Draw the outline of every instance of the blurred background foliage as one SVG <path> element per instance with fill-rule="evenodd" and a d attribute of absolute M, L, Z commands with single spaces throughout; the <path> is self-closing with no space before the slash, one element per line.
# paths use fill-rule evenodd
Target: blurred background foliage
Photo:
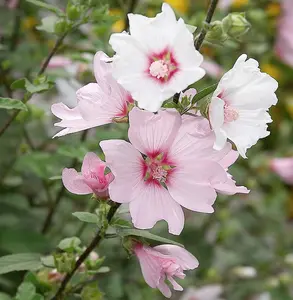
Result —
<path fill-rule="evenodd" d="M 241 53 L 246 53 L 260 62 L 261 69 L 279 81 L 280 86 L 278 92 L 279 104 L 270 111 L 274 121 L 270 126 L 271 135 L 249 150 L 247 160 L 239 159 L 230 171 L 240 185 L 246 185 L 251 191 L 250 195 L 218 196 L 214 215 L 206 215 L 185 211 L 187 220 L 184 231 L 176 240 L 182 244 L 200 260 L 200 268 L 188 274 L 182 284 L 185 288 L 192 287 L 197 288 L 211 284 L 219 284 L 223 287 L 222 299 L 233 300 L 249 300 L 262 299 L 285 300 L 293 299 L 293 239 L 292 230 L 293 208 L 293 189 L 272 172 L 270 165 L 271 158 L 293 156 L 293 125 L 292 66 L 282 62 L 276 54 L 274 45 L 278 34 L 278 21 L 283 12 L 279 1 L 261 0 L 233 0 L 230 8 L 217 10 L 213 20 L 221 20 L 230 12 L 246 12 L 246 17 L 251 25 L 250 31 L 236 40 L 230 39 L 223 42 L 205 42 L 201 50 L 206 59 L 216 67 L 216 71 L 208 71 L 208 75 L 194 86 L 199 90 L 218 81 L 222 72 L 230 68 Z M 62 55 L 71 60 L 66 67 L 49 66 L 45 72 L 47 82 L 55 82 L 52 88 L 46 88 L 44 92 L 33 95 L 26 111 L 21 111 L 16 119 L 0 139 L 0 256 L 13 253 L 30 252 L 51 253 L 62 238 L 81 234 L 81 239 L 86 245 L 94 234 L 94 225 L 84 226 L 72 216 L 72 212 L 87 210 L 96 203 L 86 197 L 73 195 L 64 190 L 60 181 L 61 170 L 65 167 L 79 166 L 86 152 L 93 151 L 102 156 L 99 142 L 104 139 L 127 138 L 127 124 L 110 125 L 56 139 L 51 138 L 57 130 L 53 125 L 55 121 L 49 107 L 60 100 L 72 107 L 76 101 L 75 91 L 84 84 L 94 81 L 92 70 L 92 58 L 96 51 L 103 50 L 109 55 L 113 54 L 108 42 L 111 33 L 123 31 L 127 26 L 126 12 L 130 10 L 153 17 L 160 9 L 161 0 L 128 1 L 124 0 L 97 1 L 89 16 L 82 25 L 69 32 L 58 52 L 58 56 Z M 58 18 L 49 10 L 24 0 L 14 1 L 0 0 L 0 96 L 21 99 L 25 96 L 23 90 L 11 89 L 11 83 L 20 78 L 34 79 L 45 58 L 54 46 L 56 41 L 64 32 L 64 18 Z M 110 267 L 110 272 L 100 275 L 97 280 L 100 290 L 105 294 L 104 299 L 155 300 L 164 298 L 157 290 L 152 290 L 145 284 L 137 261 L 133 258 L 129 259 L 118 240 L 111 239 L 104 242 L 98 250 L 99 255 L 106 257 L 106 265 Z M 205 17 L 208 1 L 166 0 L 188 24 L 201 27 Z M 18 272 L 0 276 L 0 300 L 7 300 L 14 295 L 25 274 Z M 0 129 L 6 122 L 13 112 L 0 109 Z M 66 11 L 67 0 L 47 0 L 46 2 Z M 169 237 L 164 222 L 157 225 L 152 231 Z M 183 293 L 174 293 L 173 299 L 180 299 Z M 215 300 L 207 296 L 198 300 Z M 47 225 L 50 214 L 54 217 Z"/>

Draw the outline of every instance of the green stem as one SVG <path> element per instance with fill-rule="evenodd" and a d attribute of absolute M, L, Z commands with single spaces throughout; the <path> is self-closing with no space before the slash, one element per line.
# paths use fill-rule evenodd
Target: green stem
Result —
<path fill-rule="evenodd" d="M 119 203 L 115 203 L 110 209 L 107 215 L 107 221 L 108 221 L 107 225 L 105 225 L 99 230 L 94 238 L 90 244 L 84 251 L 76 262 L 74 267 L 72 271 L 66 275 L 61 284 L 57 292 L 53 298 L 50 300 L 60 300 L 64 299 L 64 292 L 69 282 L 74 275 L 77 270 L 90 254 L 99 244 L 103 239 L 106 230 L 108 225 L 112 219 L 121 204 Z"/>

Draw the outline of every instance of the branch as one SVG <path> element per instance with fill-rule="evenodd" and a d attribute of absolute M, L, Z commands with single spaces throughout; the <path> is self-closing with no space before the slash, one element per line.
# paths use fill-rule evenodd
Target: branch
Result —
<path fill-rule="evenodd" d="M 63 298 L 63 294 L 65 290 L 67 285 L 75 273 L 81 265 L 86 259 L 89 255 L 99 244 L 103 238 L 106 228 L 103 226 L 97 233 L 96 235 L 90 244 L 80 256 L 78 260 L 77 260 L 73 269 L 70 273 L 66 274 L 66 275 L 62 282 L 60 287 L 55 295 L 51 300 L 62 300 Z M 107 215 L 107 220 L 109 224 L 110 222 L 117 210 L 121 204 L 119 203 L 115 203 L 110 209 Z"/>
<path fill-rule="evenodd" d="M 218 4 L 218 0 L 210 0 L 210 3 L 207 14 L 205 21 L 206 24 L 210 24 L 216 8 L 217 4 Z M 199 50 L 205 38 L 207 32 L 205 28 L 202 28 L 199 36 L 195 43 L 195 47 L 198 51 Z"/>
<path fill-rule="evenodd" d="M 52 58 L 56 53 L 61 45 L 68 32 L 66 32 L 66 33 L 59 37 L 55 44 L 54 48 L 52 50 L 49 54 L 47 58 L 43 64 L 39 72 L 38 71 L 38 76 L 42 75 L 45 71 L 49 63 Z M 16 110 L 11 116 L 0 130 L 0 137 L 2 136 L 7 129 L 15 119 L 18 115 L 20 112 L 20 110 Z M 29 101 L 31 99 L 32 95 L 27 93 L 26 94 L 22 102 L 25 103 Z"/>
<path fill-rule="evenodd" d="M 54 215 L 63 197 L 65 192 L 65 188 L 63 184 L 62 185 L 59 190 L 55 199 L 55 201 L 53 201 L 50 207 L 46 218 L 41 232 L 44 234 L 47 233 L 47 232 L 51 225 L 53 218 Z M 86 140 L 88 130 L 84 130 L 82 134 L 80 140 L 80 142 L 82 142 Z M 75 158 L 72 162 L 71 164 L 71 168 L 75 168 L 78 163 L 78 159 Z"/>

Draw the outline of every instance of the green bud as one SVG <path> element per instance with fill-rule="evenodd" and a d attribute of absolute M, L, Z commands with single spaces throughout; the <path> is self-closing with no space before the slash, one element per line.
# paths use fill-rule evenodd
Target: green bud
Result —
<path fill-rule="evenodd" d="M 81 15 L 82 11 L 79 6 L 68 5 L 67 8 L 66 12 L 67 14 L 68 19 L 72 21 L 75 21 L 79 19 Z"/>
<path fill-rule="evenodd" d="M 55 24 L 54 28 L 54 32 L 59 35 L 60 35 L 64 34 L 67 30 L 68 29 L 68 25 L 65 19 L 59 19 Z"/>
<path fill-rule="evenodd" d="M 63 252 L 65 253 L 58 253 L 54 254 L 54 263 L 59 273 L 69 273 L 74 268 L 75 264 L 76 261 L 75 256 L 73 253 L 69 253 Z"/>
<path fill-rule="evenodd" d="M 211 100 L 212 95 L 209 95 L 205 97 L 198 102 L 197 106 L 201 113 L 201 115 L 208 119 L 209 117 L 209 107 Z"/>
<path fill-rule="evenodd" d="M 216 21 L 208 25 L 206 29 L 207 31 L 206 40 L 211 43 L 223 43 L 228 38 L 226 34 L 223 29 L 221 21 Z"/>
<path fill-rule="evenodd" d="M 239 38 L 240 37 L 248 32 L 251 26 L 249 22 L 247 21 L 244 13 L 230 13 L 229 15 L 225 17 L 222 21 L 222 26 L 225 33 L 229 36 L 235 39 Z"/>

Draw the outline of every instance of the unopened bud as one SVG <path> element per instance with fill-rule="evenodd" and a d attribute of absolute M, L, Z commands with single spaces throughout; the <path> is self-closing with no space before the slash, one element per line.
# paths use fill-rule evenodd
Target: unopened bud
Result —
<path fill-rule="evenodd" d="M 72 21 L 78 20 L 80 18 L 81 14 L 82 11 L 81 11 L 80 7 L 71 5 L 68 5 L 67 8 L 66 12 L 67 12 L 68 19 Z"/>
<path fill-rule="evenodd" d="M 226 33 L 224 32 L 221 21 L 216 21 L 210 24 L 209 25 L 207 29 L 206 40 L 211 43 L 223 43 L 228 38 Z"/>
<path fill-rule="evenodd" d="M 226 34 L 231 37 L 236 39 L 240 37 L 248 32 L 251 26 L 249 22 L 246 20 L 245 15 L 244 13 L 231 13 L 223 19 L 222 22 L 223 29 Z"/>
<path fill-rule="evenodd" d="M 63 252 L 65 253 L 59 253 L 54 255 L 54 263 L 58 272 L 63 273 L 67 273 L 71 272 L 75 265 L 76 259 L 75 260 L 75 255 L 72 253 L 67 253 Z"/>

